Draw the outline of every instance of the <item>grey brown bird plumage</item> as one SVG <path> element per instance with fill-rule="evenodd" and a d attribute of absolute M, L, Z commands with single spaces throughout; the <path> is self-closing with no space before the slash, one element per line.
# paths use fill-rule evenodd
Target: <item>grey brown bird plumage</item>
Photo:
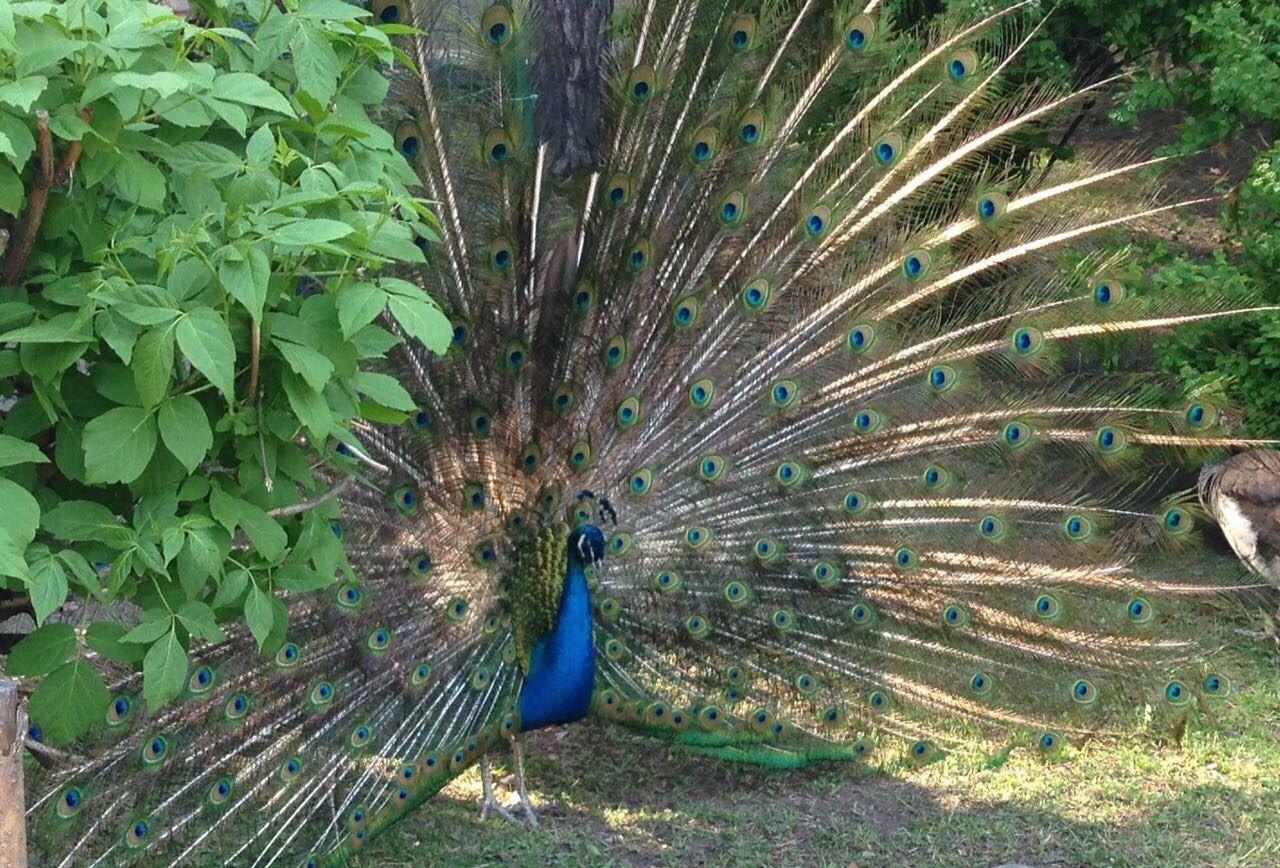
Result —
<path fill-rule="evenodd" d="M 1280 589 L 1280 451 L 1258 449 L 1241 453 L 1207 465 L 1201 471 L 1198 486 L 1200 501 L 1216 520 L 1235 553 L 1253 571 L 1265 577 L 1273 587 Z"/>

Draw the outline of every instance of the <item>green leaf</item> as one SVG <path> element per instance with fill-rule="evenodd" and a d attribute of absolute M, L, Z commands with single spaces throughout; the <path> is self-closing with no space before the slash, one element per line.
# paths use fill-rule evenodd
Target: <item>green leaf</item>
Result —
<path fill-rule="evenodd" d="M 24 198 L 25 192 L 21 179 L 12 167 L 6 165 L 0 165 L 0 211 L 14 216 L 18 215 Z M 0 143 L 0 153 L 13 150 L 10 148 L 6 148 L 4 143 Z M 0 132 L 0 137 L 4 137 L 7 144 L 7 138 Z"/>
<path fill-rule="evenodd" d="M 146 332 L 139 338 L 134 346 L 130 367 L 139 396 L 145 407 L 153 407 L 163 399 L 169 388 L 175 359 L 173 331 L 170 327 L 157 327 Z"/>
<path fill-rule="evenodd" d="M 193 366 L 207 377 L 224 395 L 228 401 L 234 400 L 234 388 L 233 384 L 235 355 L 234 345 L 225 321 L 211 308 L 203 307 L 191 311 L 178 320 L 175 330 L 178 346 Z"/>
<path fill-rule="evenodd" d="M 0 343 L 12 342 L 29 344 L 46 343 L 74 343 L 87 342 L 93 339 L 76 313 L 64 313 L 0 335 Z"/>
<path fill-rule="evenodd" d="M 213 437 L 205 411 L 196 399 L 188 395 L 177 395 L 161 404 L 158 413 L 159 432 L 166 446 L 189 472 L 193 472 L 203 459 L 213 443 Z"/>
<path fill-rule="evenodd" d="M 209 497 L 210 509 L 214 519 L 229 532 L 233 532 L 239 523 L 240 505 L 242 501 L 226 493 L 216 486 L 211 489 Z"/>
<path fill-rule="evenodd" d="M 259 553 L 270 562 L 276 562 L 282 557 L 288 542 L 288 536 L 278 522 L 259 507 L 246 501 L 240 501 L 239 524 L 244 530 Z"/>
<path fill-rule="evenodd" d="M 347 287 L 340 292 L 337 298 L 337 310 L 343 337 L 349 339 L 362 328 L 372 322 L 385 307 L 387 302 L 387 294 L 373 282 L 360 282 Z"/>
<path fill-rule="evenodd" d="M 151 90 L 157 93 L 160 98 L 165 98 L 174 94 L 188 90 L 192 83 L 182 76 L 172 72 L 161 71 L 145 74 L 130 71 L 116 72 L 111 78 L 113 84 L 120 87 L 131 87 L 140 90 Z"/>
<path fill-rule="evenodd" d="M 35 444 L 6 435 L 0 434 L 0 467 L 10 466 L 27 463 L 48 463 L 49 459 L 44 454 Z"/>
<path fill-rule="evenodd" d="M 354 385 L 359 392 L 387 407 L 404 411 L 412 411 L 416 405 L 412 398 L 396 379 L 386 374 L 366 371 L 359 371 L 354 378 Z"/>
<path fill-rule="evenodd" d="M 41 727 L 44 741 L 56 745 L 63 745 L 88 732 L 92 726 L 103 719 L 109 699 L 103 679 L 83 657 L 78 657 L 56 669 L 44 678 L 32 694 L 28 702 L 28 711 L 31 722 Z"/>
<path fill-rule="evenodd" d="M 66 600 L 69 589 L 67 576 L 62 564 L 53 557 L 46 547 L 39 545 L 29 550 L 38 552 L 37 556 L 28 562 L 30 570 L 27 580 L 28 593 L 35 613 L 35 621 L 40 624 Z"/>
<path fill-rule="evenodd" d="M 239 173 L 244 168 L 244 162 L 239 156 L 226 148 L 211 142 L 194 141 L 181 144 L 167 151 L 162 157 L 175 172 L 184 175 L 200 175 L 211 180 L 216 180 Z"/>
<path fill-rule="evenodd" d="M 286 98 L 268 83 L 254 74 L 242 72 L 223 72 L 217 79 L 217 96 L 221 99 L 271 110 L 292 118 L 296 118 L 296 113 Z"/>
<path fill-rule="evenodd" d="M 8 82 L 0 87 L 0 104 L 4 104 L 14 107 L 24 114 L 30 111 L 32 106 L 48 84 L 48 79 L 43 76 L 31 76 Z"/>
<path fill-rule="evenodd" d="M 328 104 L 336 91 L 338 74 L 343 65 L 327 38 L 322 27 L 304 19 L 296 30 L 290 44 L 296 78 L 300 88 L 321 104 Z"/>
<path fill-rule="evenodd" d="M 395 278 L 383 278 L 379 283 L 389 294 L 388 306 L 392 315 L 408 334 L 421 342 L 434 353 L 442 355 L 448 348 L 452 339 L 452 324 L 431 298 L 422 290 L 406 281 Z"/>
<path fill-rule="evenodd" d="M 298 344 L 274 338 L 273 343 L 280 351 L 291 369 L 300 375 L 313 390 L 321 391 L 331 378 L 334 368 L 333 363 L 322 353 Z"/>
<path fill-rule="evenodd" d="M 219 278 L 226 290 L 249 311 L 255 322 L 261 322 L 269 284 L 271 266 L 267 255 L 257 244 L 243 249 L 231 248 L 238 255 L 225 257 L 219 267 Z"/>
<path fill-rule="evenodd" d="M 38 628 L 15 645 L 9 653 L 5 667 L 6 674 L 16 676 L 34 676 L 45 675 L 64 663 L 76 647 L 75 632 L 72 626 L 66 623 L 51 623 Z"/>
<path fill-rule="evenodd" d="M 198 636 L 212 642 L 221 642 L 226 640 L 226 635 L 217 623 L 213 610 L 206 604 L 196 601 L 189 601 L 180 608 L 177 614 L 179 620 L 193 636 Z"/>
<path fill-rule="evenodd" d="M 201 528 L 189 528 L 186 535 L 186 544 L 177 557 L 179 578 L 188 597 L 194 598 L 199 596 L 208 578 L 219 570 L 221 565 L 222 553 L 209 530 Z"/>
<path fill-rule="evenodd" d="M 34 539 L 41 517 L 39 505 L 32 495 L 11 480 L 0 478 L 0 515 L 4 515 L 4 521 L 0 522 L 0 574 L 26 580 L 28 576 L 28 569 L 23 553 L 29 543 Z"/>
<path fill-rule="evenodd" d="M 255 584 L 250 589 L 244 605 L 244 611 L 246 622 L 261 651 L 270 634 L 275 621 L 274 612 L 271 604 L 272 596 L 263 591 Z"/>
<path fill-rule="evenodd" d="M 282 567 L 274 574 L 274 580 L 277 586 L 285 590 L 298 593 L 311 591 L 328 587 L 333 581 L 332 576 L 327 577 L 319 573 L 296 564 L 289 564 Z"/>
<path fill-rule="evenodd" d="M 131 576 L 133 571 L 133 549 L 121 551 L 112 561 L 108 571 L 106 592 L 110 596 L 115 596 Z"/>
<path fill-rule="evenodd" d="M 247 501 L 232 496 L 215 487 L 210 493 L 210 507 L 215 519 L 229 531 L 233 531 L 238 526 L 244 529 L 257 551 L 270 562 L 278 561 L 283 555 L 288 542 L 288 536 L 278 522 L 259 507 Z"/>
<path fill-rule="evenodd" d="M 141 329 L 114 310 L 108 309 L 98 315 L 95 322 L 97 332 L 125 364 L 130 363 L 135 345 Z"/>
<path fill-rule="evenodd" d="M 57 559 L 70 570 L 78 583 L 86 591 L 102 601 L 106 602 L 97 573 L 84 557 L 73 549 L 63 549 L 56 554 Z"/>
<path fill-rule="evenodd" d="M 147 467 L 156 446 L 157 428 L 154 416 L 150 411 L 136 407 L 116 407 L 104 413 L 86 424 L 83 434 L 86 483 L 131 482 L 139 477 Z"/>
<path fill-rule="evenodd" d="M 350 225 L 336 220 L 316 218 L 307 218 L 293 221 L 282 225 L 274 230 L 270 237 L 282 245 L 312 247 L 347 236 L 354 231 Z"/>
<path fill-rule="evenodd" d="M 127 632 L 122 625 L 112 622 L 92 622 L 86 632 L 86 644 L 96 652 L 113 661 L 130 665 L 135 664 L 142 660 L 146 649 L 138 644 L 122 641 Z"/>
<path fill-rule="evenodd" d="M 181 694 L 185 684 L 187 669 L 187 654 L 179 640 L 175 630 L 171 628 L 168 633 L 153 644 L 143 659 L 143 678 L 144 696 L 150 711 L 155 712 L 165 703 Z"/>
<path fill-rule="evenodd" d="M 63 501 L 45 514 L 41 523 L 45 530 L 57 538 L 66 541 L 100 541 L 114 548 L 126 548 L 132 545 L 135 535 L 132 529 L 118 522 L 115 515 L 104 505 L 89 501 Z"/>
<path fill-rule="evenodd" d="M 270 125 L 264 124 L 252 134 L 246 145 L 246 155 L 247 161 L 250 165 L 262 167 L 270 163 L 274 155 L 276 147 L 276 140 Z"/>
<path fill-rule="evenodd" d="M 282 374 L 282 384 L 291 408 L 308 431 L 314 443 L 325 443 L 333 425 L 331 411 L 324 397 L 317 391 L 313 389 L 298 375 L 291 370 L 284 370 Z"/>
<path fill-rule="evenodd" d="M 139 624 L 129 630 L 121 637 L 121 641 L 125 643 L 148 644 L 152 643 L 171 630 L 173 618 L 168 612 L 162 609 L 157 608 L 145 610 Z"/>
<path fill-rule="evenodd" d="M 248 571 L 243 569 L 237 569 L 226 574 L 220 584 L 212 602 L 213 608 L 221 608 L 235 603 L 244 592 L 249 583 L 250 575 Z"/>
<path fill-rule="evenodd" d="M 165 176 L 158 167 L 137 153 L 126 151 L 120 157 L 112 176 L 121 195 L 128 201 L 152 210 L 159 210 L 165 200 L 167 189 Z"/>
<path fill-rule="evenodd" d="M 343 0 L 307 0 L 307 2 L 299 4 L 297 11 L 290 14 L 294 17 L 300 19 L 317 19 L 327 21 L 355 21 L 368 18 L 368 13 L 360 7 L 351 5 Z"/>
<path fill-rule="evenodd" d="M 171 322 L 182 313 L 174 308 L 164 306 L 143 304 L 127 301 L 115 301 L 112 307 L 113 310 L 137 325 L 146 326 L 164 325 Z"/>

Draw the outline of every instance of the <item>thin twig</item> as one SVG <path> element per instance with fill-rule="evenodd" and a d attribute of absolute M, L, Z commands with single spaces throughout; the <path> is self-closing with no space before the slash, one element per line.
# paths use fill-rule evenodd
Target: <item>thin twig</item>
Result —
<path fill-rule="evenodd" d="M 263 473 L 263 484 L 267 494 L 273 490 L 274 482 L 268 468 L 268 462 L 265 441 L 262 402 L 259 400 L 256 407 L 257 417 L 257 433 L 260 449 L 260 454 Z"/>
<path fill-rule="evenodd" d="M 280 517 L 292 515 L 304 512 L 335 498 L 348 488 L 355 481 L 355 477 L 348 476 L 320 495 L 301 501 L 296 504 L 269 510 L 268 515 L 275 517 Z"/>
<path fill-rule="evenodd" d="M 42 222 L 55 169 L 53 158 L 53 150 L 48 111 L 38 108 L 35 112 L 36 123 L 38 164 L 32 179 L 17 243 L 6 258 L 1 283 L 5 285 L 16 284 L 24 271 L 27 260 L 32 250 Z"/>
<path fill-rule="evenodd" d="M 1036 185 L 1043 183 L 1065 147 L 1080 125 L 1095 105 L 1095 100 L 1088 100 L 1081 108 L 1051 153 L 1048 162 L 1040 176 L 1036 181 Z"/>
<path fill-rule="evenodd" d="M 78 140 L 70 144 L 67 151 L 53 173 L 53 185 L 59 185 L 69 182 L 75 167 L 83 151 L 82 141 Z M 79 112 L 79 116 L 87 125 L 92 119 L 92 107 L 85 107 Z"/>
<path fill-rule="evenodd" d="M 85 757 L 57 749 L 24 735 L 23 742 L 24 747 L 31 752 L 43 768 L 51 768 L 58 764 L 66 765 L 71 764 L 79 764 L 85 761 Z"/>
<path fill-rule="evenodd" d="M 251 328 L 251 352 L 250 377 L 247 389 L 246 401 L 251 404 L 255 402 L 257 396 L 258 388 L 260 357 L 260 324 L 255 321 Z"/>

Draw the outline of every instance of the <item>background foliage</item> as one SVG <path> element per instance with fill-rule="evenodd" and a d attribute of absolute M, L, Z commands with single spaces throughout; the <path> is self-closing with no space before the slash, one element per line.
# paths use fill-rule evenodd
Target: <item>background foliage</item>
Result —
<path fill-rule="evenodd" d="M 1224 195 L 1222 224 L 1227 234 L 1216 249 L 1192 251 L 1148 241 L 1139 253 L 1146 270 L 1140 289 L 1218 296 L 1235 305 L 1280 303 L 1280 147 L 1275 140 L 1280 124 L 1280 1 L 1268 0 L 1067 0 L 1055 4 L 1036 0 L 1029 6 L 1030 18 L 1042 26 L 1010 77 L 1026 80 L 1066 76 L 1082 81 L 1123 73 L 1109 105 L 1113 122 L 1132 127 L 1147 110 L 1175 110 L 1180 120 L 1164 154 L 1187 158 L 1208 151 L 1219 157 L 1245 152 L 1243 171 L 1225 173 L 1216 190 Z M 1280 315 L 1267 314 L 1192 326 L 1156 340 L 1150 350 L 1158 367 L 1180 379 L 1184 389 L 1222 400 L 1244 413 L 1244 434 L 1280 438 Z M 905 28 L 949 10 L 963 10 L 971 16 L 1009 5 L 1008 0 L 890 0 L 885 9 Z M 1073 150 L 1054 136 L 1039 143 L 1051 153 L 1070 159 Z M 1187 195 L 1208 195 L 1214 188 L 1206 181 L 1202 190 L 1192 187 Z"/>
<path fill-rule="evenodd" d="M 101 678 L 84 662 L 85 649 L 143 669 L 146 701 L 153 709 L 184 690 L 190 639 L 223 640 L 222 622 L 242 620 L 268 655 L 282 643 L 289 616 L 279 597 L 324 588 L 346 570 L 334 499 L 303 509 L 349 467 L 324 477 L 324 467 L 350 462 L 334 450 L 352 417 L 401 421 L 414 405 L 400 384 L 370 366 L 405 335 L 442 351 L 452 335 L 448 320 L 418 287 L 387 274 L 386 265 L 422 261 L 433 217 L 406 189 L 414 177 L 383 126 L 370 117 L 388 92 L 380 66 L 395 59 L 387 30 L 365 25 L 363 10 L 337 0 L 305 0 L 289 15 L 270 2 L 208 2 L 199 7 L 208 27 L 187 22 L 165 7 L 135 0 L 71 0 L 0 5 L 0 210 L 11 216 L 10 258 L 20 245 L 41 166 L 39 108 L 47 109 L 55 161 L 78 155 L 67 182 L 53 189 L 26 271 L 0 297 L 0 395 L 15 396 L 0 427 L 0 582 L 28 594 L 41 623 L 72 594 L 109 606 L 138 624 L 128 631 L 92 604 L 79 607 L 79 623 L 46 623 L 15 647 L 7 672 L 44 678 L 29 700 L 30 716 L 45 740 L 64 743 L 102 719 L 108 697 Z"/>

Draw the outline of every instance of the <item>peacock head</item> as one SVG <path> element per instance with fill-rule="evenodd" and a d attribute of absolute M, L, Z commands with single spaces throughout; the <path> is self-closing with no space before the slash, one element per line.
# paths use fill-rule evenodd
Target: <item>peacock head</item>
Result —
<path fill-rule="evenodd" d="M 574 529 L 569 536 L 568 545 L 569 556 L 583 566 L 587 566 L 597 563 L 603 559 L 605 548 L 605 540 L 603 532 L 596 525 L 584 524 Z"/>

